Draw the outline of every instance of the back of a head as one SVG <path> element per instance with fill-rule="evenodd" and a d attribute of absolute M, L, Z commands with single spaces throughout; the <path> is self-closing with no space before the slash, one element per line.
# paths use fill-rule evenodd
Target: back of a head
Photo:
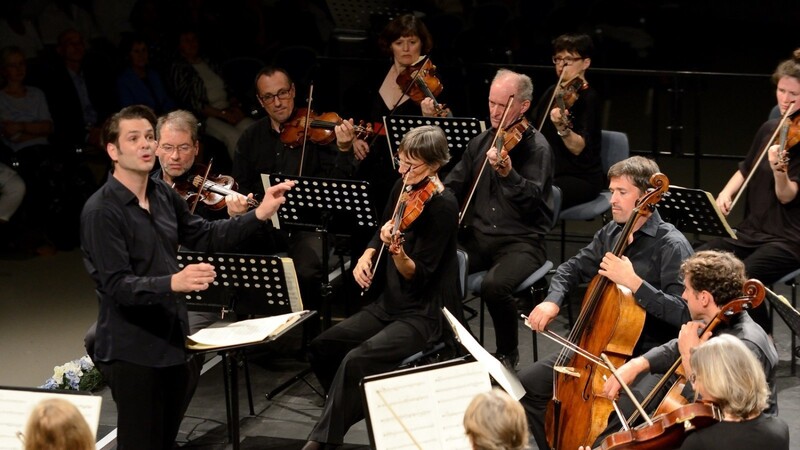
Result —
<path fill-rule="evenodd" d="M 29 417 L 24 436 L 24 450 L 91 450 L 95 448 L 94 436 L 84 418 L 75 406 L 68 401 L 56 398 L 50 398 L 38 403 Z"/>
<path fill-rule="evenodd" d="M 479 394 L 471 401 L 464 415 L 464 428 L 472 444 L 474 450 L 522 450 L 527 448 L 528 438 L 528 427 L 524 410 L 520 403 L 515 400 L 504 391 L 496 388 L 490 391 Z"/>

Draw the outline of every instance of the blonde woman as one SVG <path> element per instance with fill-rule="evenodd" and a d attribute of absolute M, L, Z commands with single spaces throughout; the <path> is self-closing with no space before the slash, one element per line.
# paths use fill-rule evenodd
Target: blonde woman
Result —
<path fill-rule="evenodd" d="M 520 450 L 528 448 L 528 428 L 524 410 L 520 403 L 515 400 L 504 391 L 495 388 L 491 391 L 479 394 L 471 401 L 464 415 L 464 425 L 465 431 L 470 440 L 473 450 Z"/>
<path fill-rule="evenodd" d="M 727 450 L 766 448 L 773 450 L 789 449 L 789 433 L 787 424 L 776 416 L 761 413 L 767 405 L 769 391 L 763 370 L 753 354 L 740 339 L 726 334 L 711 339 L 692 351 L 691 360 L 692 373 L 688 376 L 699 398 L 717 404 L 723 413 L 723 420 L 719 423 L 689 434 L 680 449 L 685 450 L 694 450 L 723 448 Z"/>
<path fill-rule="evenodd" d="M 50 398 L 42 401 L 34 407 L 28 420 L 23 438 L 25 450 L 95 450 L 95 438 L 84 418 L 73 404 L 65 400 L 57 398 Z"/>

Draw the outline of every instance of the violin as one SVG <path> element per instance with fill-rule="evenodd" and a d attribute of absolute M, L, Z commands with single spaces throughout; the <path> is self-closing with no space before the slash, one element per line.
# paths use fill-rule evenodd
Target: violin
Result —
<path fill-rule="evenodd" d="M 778 144 L 779 146 L 778 154 L 780 163 L 776 170 L 783 172 L 787 170 L 789 161 L 788 150 L 790 149 L 800 142 L 800 114 L 796 114 L 794 118 L 786 120 L 781 127 L 778 138 L 776 140 L 773 144 Z"/>
<path fill-rule="evenodd" d="M 308 128 L 308 139 L 312 142 L 321 145 L 327 145 L 334 141 L 336 137 L 333 129 L 344 121 L 336 112 L 328 112 L 317 114 L 312 110 L 309 114 L 308 108 L 297 108 L 289 120 L 283 124 L 280 135 L 280 139 L 283 144 L 291 148 L 296 148 L 303 144 L 306 128 Z M 374 131 L 371 123 L 365 124 L 363 120 L 354 126 L 357 139 L 366 139 L 375 132 Z M 306 126 L 308 116 L 308 127 Z"/>
<path fill-rule="evenodd" d="M 526 130 L 529 128 L 530 124 L 526 117 L 523 116 L 501 131 L 495 138 L 495 147 L 499 152 L 504 151 L 508 154 L 520 142 Z"/>
<path fill-rule="evenodd" d="M 404 94 L 408 95 L 415 103 L 419 104 L 426 98 L 432 98 L 437 117 L 452 117 L 452 112 L 442 104 L 437 102 L 436 96 L 440 95 L 443 89 L 442 84 L 436 75 L 436 67 L 429 58 L 424 57 L 417 63 L 407 67 L 396 77 L 396 83 L 400 87 Z"/>
<path fill-rule="evenodd" d="M 395 214 L 393 218 L 395 224 L 392 233 L 392 241 L 388 249 L 391 254 L 398 254 L 401 246 L 404 242 L 404 233 L 413 223 L 419 216 L 428 202 L 434 195 L 439 193 L 443 190 L 443 186 L 432 179 L 428 178 L 414 186 L 406 186 L 399 198 Z"/>
<path fill-rule="evenodd" d="M 550 447 L 557 450 L 575 449 L 587 442 L 594 442 L 607 427 L 608 418 L 613 409 L 612 401 L 602 395 L 604 381 L 596 363 L 581 354 L 563 349 L 555 363 L 553 399 L 548 403 L 545 418 L 545 430 Z M 592 355 L 606 354 L 616 367 L 631 357 L 644 325 L 646 313 L 638 304 L 630 291 L 619 286 L 603 276 L 597 275 L 592 280 L 583 301 L 581 311 L 569 336 L 569 342 Z M 657 172 L 649 180 L 654 189 L 647 192 L 638 200 L 631 216 L 620 233 L 613 249 L 613 254 L 621 258 L 629 244 L 637 222 L 650 216 L 669 186 L 667 176 Z"/>
<path fill-rule="evenodd" d="M 555 101 L 561 113 L 561 122 L 562 128 L 572 128 L 572 118 L 571 114 L 567 113 L 567 110 L 572 107 L 579 97 L 579 92 L 588 89 L 589 85 L 584 79 L 579 76 L 576 76 L 570 81 L 560 84 L 556 90 L 555 97 Z"/>
<path fill-rule="evenodd" d="M 604 450 L 637 449 L 645 450 L 656 449 L 670 449 L 678 447 L 690 431 L 707 427 L 721 421 L 723 416 L 718 406 L 710 403 L 696 402 L 681 407 L 669 413 L 657 416 L 652 419 L 652 423 L 646 423 L 634 428 L 614 433 L 603 439 L 599 449 Z"/>
<path fill-rule="evenodd" d="M 175 181 L 173 187 L 191 206 L 197 202 L 203 202 L 211 211 L 219 211 L 223 209 L 227 206 L 225 199 L 226 195 L 236 194 L 243 195 L 235 191 L 238 189 L 238 185 L 232 177 L 228 175 L 216 175 L 208 176 L 204 183 L 205 174 L 208 170 L 206 166 L 201 164 L 197 164 L 192 168 L 193 173 L 188 174 L 185 179 Z M 249 197 L 247 201 L 249 207 L 257 207 L 259 202 Z"/>

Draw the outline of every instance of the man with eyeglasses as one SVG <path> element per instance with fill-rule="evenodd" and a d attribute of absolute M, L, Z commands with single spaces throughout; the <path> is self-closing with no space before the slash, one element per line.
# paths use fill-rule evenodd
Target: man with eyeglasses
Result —
<path fill-rule="evenodd" d="M 728 317 L 710 333 L 704 333 L 703 329 L 732 301 L 742 296 L 742 287 L 746 277 L 744 263 L 731 253 L 715 251 L 701 251 L 691 256 L 680 265 L 684 283 L 683 300 L 687 302 L 692 321 L 683 325 L 678 337 L 629 361 L 618 369 L 619 376 L 631 387 L 640 402 L 649 392 L 649 388 L 642 390 L 641 386 L 651 386 L 681 357 L 684 374 L 691 376 L 693 372 L 690 363 L 690 351 L 707 340 L 723 334 L 731 334 L 742 340 L 760 362 L 771 390 L 767 413 L 777 414 L 776 379 L 775 371 L 778 361 L 777 350 L 763 329 L 744 311 Z M 604 385 L 603 392 L 608 398 L 615 398 L 620 391 L 620 383 L 611 376 Z M 626 400 L 620 404 L 626 416 L 633 412 L 631 401 Z M 619 421 L 610 421 L 608 431 L 616 431 L 619 427 Z M 658 405 L 659 398 L 649 405 L 648 410 L 654 410 Z M 695 398 L 692 391 L 683 393 L 687 400 Z"/>
<path fill-rule="evenodd" d="M 553 40 L 554 51 L 552 60 L 562 89 L 555 85 L 548 88 L 541 98 L 533 114 L 534 122 L 549 143 L 555 155 L 555 175 L 554 182 L 562 191 L 562 209 L 594 200 L 606 185 L 600 157 L 601 129 L 601 101 L 596 91 L 589 84 L 585 84 L 585 73 L 590 66 L 593 47 L 592 39 L 584 34 L 564 34 Z M 572 90 L 575 94 L 565 94 Z"/>
<path fill-rule="evenodd" d="M 514 291 L 519 284 L 546 261 L 545 236 L 549 230 L 554 210 L 552 183 L 554 161 L 550 147 L 544 137 L 532 126 L 525 128 L 514 148 L 497 151 L 492 144 L 506 107 L 508 107 L 504 128 L 520 123 L 531 104 L 533 84 L 528 76 L 500 68 L 491 84 L 488 100 L 491 127 L 470 141 L 461 159 L 447 176 L 445 183 L 455 194 L 462 208 L 461 224 L 465 227 L 458 241 L 469 254 L 470 273 L 488 269 L 480 289 L 480 296 L 486 303 L 494 324 L 496 336 L 496 357 L 512 370 L 519 362 L 518 341 L 518 314 Z M 463 206 L 470 195 L 471 188 L 480 177 L 467 211 L 463 211 Z M 490 166 L 483 167 L 487 157 Z M 509 105 L 511 94 L 515 97 Z"/>
<path fill-rule="evenodd" d="M 264 193 L 260 174 L 277 174 L 344 179 L 350 178 L 354 172 L 355 166 L 352 149 L 355 134 L 352 120 L 344 121 L 335 127 L 336 140 L 328 145 L 320 145 L 307 141 L 304 153 L 302 146 L 292 148 L 282 143 L 279 137 L 283 127 L 292 117 L 296 110 L 295 100 L 296 88 L 289 75 L 283 68 L 265 67 L 254 77 L 257 98 L 267 115 L 246 130 L 239 139 L 234 155 L 232 175 L 238 183 L 241 191 L 254 194 L 257 198 Z M 294 261 L 304 304 L 310 309 L 316 309 L 320 304 L 322 276 L 328 274 L 322 267 L 322 247 L 320 235 L 314 232 L 274 230 L 270 235 L 279 251 L 286 251 Z M 300 173 L 301 158 L 303 167 Z"/>

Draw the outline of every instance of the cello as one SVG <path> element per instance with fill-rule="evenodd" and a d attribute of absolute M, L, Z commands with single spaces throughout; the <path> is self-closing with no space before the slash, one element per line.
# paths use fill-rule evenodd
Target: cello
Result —
<path fill-rule="evenodd" d="M 558 356 L 554 370 L 553 398 L 548 403 L 545 418 L 545 429 L 549 446 L 554 449 L 575 449 L 587 442 L 594 442 L 607 426 L 608 418 L 613 410 L 612 402 L 603 395 L 604 376 L 610 375 L 607 368 L 601 373 L 600 366 L 580 353 L 574 353 L 565 349 Z M 606 354 L 614 365 L 619 365 L 630 358 L 643 329 L 646 313 L 638 304 L 629 290 L 614 283 L 604 276 L 597 275 L 590 283 L 583 301 L 581 312 L 568 338 L 571 343 L 593 355 Z M 669 181 L 664 174 L 656 173 L 649 179 L 653 189 L 642 195 L 627 222 L 623 228 L 613 249 L 613 254 L 621 258 L 629 244 L 638 222 L 648 219 L 658 202 L 668 189 Z"/>

